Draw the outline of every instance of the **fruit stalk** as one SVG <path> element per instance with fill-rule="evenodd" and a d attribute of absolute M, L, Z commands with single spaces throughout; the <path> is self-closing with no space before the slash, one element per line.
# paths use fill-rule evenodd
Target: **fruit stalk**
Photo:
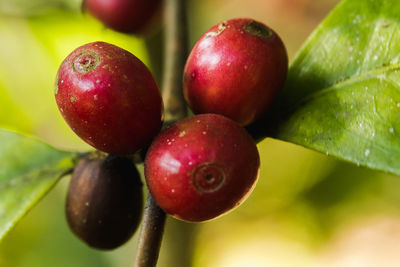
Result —
<path fill-rule="evenodd" d="M 165 213 L 154 201 L 150 194 L 149 195 L 146 202 L 142 224 L 137 252 L 135 262 L 135 267 L 151 267 L 156 266 L 157 261 L 162 239 L 166 217 Z"/>
<path fill-rule="evenodd" d="M 165 43 L 162 87 L 165 115 L 165 120 L 167 124 L 171 123 L 186 117 L 187 113 L 187 108 L 184 100 L 182 86 L 182 75 L 187 55 L 188 55 L 186 9 L 185 0 L 165 0 L 165 7 L 164 15 L 165 23 Z M 165 213 L 155 202 L 149 194 L 146 204 L 135 262 L 135 267 L 152 267 L 156 266 L 157 261 L 163 235 L 166 217 Z"/>

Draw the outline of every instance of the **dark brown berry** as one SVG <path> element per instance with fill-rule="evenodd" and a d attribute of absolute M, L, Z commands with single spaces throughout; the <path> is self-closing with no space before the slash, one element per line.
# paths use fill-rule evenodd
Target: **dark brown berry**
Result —
<path fill-rule="evenodd" d="M 140 222 L 143 206 L 142 185 L 139 174 L 135 166 L 129 159 L 120 157 L 112 156 L 105 157 L 98 154 L 92 154 L 82 159 L 76 167 L 73 173 L 67 196 L 66 205 L 66 217 L 71 230 L 82 240 L 91 247 L 99 249 L 113 249 L 125 243 L 135 232 Z"/>

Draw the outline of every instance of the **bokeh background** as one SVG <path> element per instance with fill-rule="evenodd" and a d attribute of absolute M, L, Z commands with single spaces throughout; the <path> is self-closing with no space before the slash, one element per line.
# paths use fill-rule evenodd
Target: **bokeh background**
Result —
<path fill-rule="evenodd" d="M 168 218 L 158 267 L 282 267 L 353 267 L 400 266 L 400 178 L 354 166 L 292 144 L 266 138 L 259 146 L 262 162 L 260 179 L 253 193 L 245 203 L 229 214 L 210 222 L 199 224 L 188 224 Z M 129 50 L 150 65 L 149 56 L 143 39 L 114 32 L 105 28 L 92 18 L 79 12 L 80 0 L 0 0 L 0 126 L 6 128 L 38 136 L 58 148 L 83 151 L 90 148 L 74 135 L 61 118 L 54 101 L 53 86 L 57 69 L 62 60 L 75 48 L 85 43 L 100 40 L 115 44 Z M 66 177 L 18 224 L 0 244 L 0 267 L 119 267 L 132 266 L 137 244 L 137 235 L 123 247 L 111 252 L 98 252 L 87 247 L 71 234 L 64 217 L 64 203 L 69 177 Z M 204 31 L 220 21 L 235 17 L 251 17 L 265 23 L 277 31 L 284 41 L 291 60 L 306 38 L 339 0 L 187 0 L 191 47 Z"/>

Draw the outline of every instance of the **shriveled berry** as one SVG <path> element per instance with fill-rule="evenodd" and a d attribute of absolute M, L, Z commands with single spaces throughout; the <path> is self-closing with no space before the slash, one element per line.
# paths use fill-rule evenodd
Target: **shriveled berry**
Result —
<path fill-rule="evenodd" d="M 106 26 L 117 31 L 127 33 L 140 33 L 142 34 L 152 30 L 150 29 L 160 21 L 162 7 L 164 0 L 84 0 L 84 8 L 89 11 L 92 15 L 98 19 Z"/>
<path fill-rule="evenodd" d="M 101 151 L 116 154 L 130 154 L 147 145 L 160 130 L 163 116 L 163 108 L 162 101 L 158 86 L 147 67 L 137 58 L 129 52 L 118 47 L 104 42 L 96 42 L 87 44 L 76 49 L 64 60 L 58 71 L 55 90 L 55 98 L 62 115 L 74 132 L 86 142 Z"/>
<path fill-rule="evenodd" d="M 244 201 L 254 187 L 258 177 L 260 161 L 257 147 L 248 133 L 235 122 L 223 116 L 214 114 L 202 114 L 180 121 L 166 129 L 154 140 L 147 153 L 145 161 L 145 175 L 147 184 L 151 194 L 160 207 L 176 218 L 188 221 L 203 221 L 212 219 L 225 213 L 234 208 Z"/>
<path fill-rule="evenodd" d="M 139 225 L 142 213 L 143 205 L 142 185 L 138 171 L 132 162 L 128 159 L 115 156 L 110 156 L 106 157 L 96 154 L 92 154 L 79 162 L 73 173 L 68 192 L 66 203 L 66 217 L 71 230 L 82 240 L 88 245 L 94 248 L 101 249 L 113 249 L 123 244 L 130 239 Z"/>
<path fill-rule="evenodd" d="M 283 43 L 275 32 L 263 24 L 251 19 L 241 18 L 226 21 L 212 27 L 200 38 L 189 55 L 184 72 L 184 92 L 185 98 L 194 113 L 215 113 L 227 116 L 243 126 L 249 125 L 264 114 L 283 86 L 287 71 L 288 65 L 287 53 Z"/>

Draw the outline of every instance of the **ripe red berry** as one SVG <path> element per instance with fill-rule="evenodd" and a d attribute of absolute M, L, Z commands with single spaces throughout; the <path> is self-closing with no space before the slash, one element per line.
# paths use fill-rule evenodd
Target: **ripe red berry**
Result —
<path fill-rule="evenodd" d="M 184 92 L 185 98 L 194 113 L 215 113 L 227 116 L 244 126 L 248 125 L 262 116 L 266 111 L 282 87 L 286 76 L 288 65 L 286 50 L 283 43 L 277 34 L 262 23 L 249 19 L 233 19 L 214 26 L 205 33 L 195 45 L 188 58 L 184 72 Z"/>
<path fill-rule="evenodd" d="M 61 65 L 58 71 L 55 90 L 55 98 L 62 115 L 74 132 L 86 142 L 101 151 L 116 154 L 131 154 L 148 144 L 159 131 L 162 123 L 163 109 L 161 96 L 155 81 L 147 67 L 137 58 L 129 52 L 110 44 L 102 42 L 95 42 L 79 47 L 68 56 Z"/>
<path fill-rule="evenodd" d="M 88 10 L 91 14 L 102 22 L 106 26 L 117 31 L 127 33 L 144 33 L 150 30 L 160 19 L 163 0 L 84 0 L 84 8 Z"/>
<path fill-rule="evenodd" d="M 138 171 L 132 162 L 128 159 L 114 156 L 104 157 L 95 154 L 82 159 L 76 167 L 73 173 L 68 192 L 66 203 L 66 218 L 71 229 L 79 238 L 92 247 L 100 249 L 114 249 L 129 240 L 136 230 L 140 222 L 143 206 L 142 185 Z"/>
<path fill-rule="evenodd" d="M 252 190 L 258 177 L 259 167 L 260 162 L 257 147 L 248 133 L 235 122 L 223 116 L 214 114 L 203 114 L 182 120 L 166 129 L 154 140 L 147 153 L 145 161 L 145 177 L 150 192 L 155 200 L 162 209 L 176 218 L 189 221 L 204 221 L 217 217 L 242 203 Z"/>

